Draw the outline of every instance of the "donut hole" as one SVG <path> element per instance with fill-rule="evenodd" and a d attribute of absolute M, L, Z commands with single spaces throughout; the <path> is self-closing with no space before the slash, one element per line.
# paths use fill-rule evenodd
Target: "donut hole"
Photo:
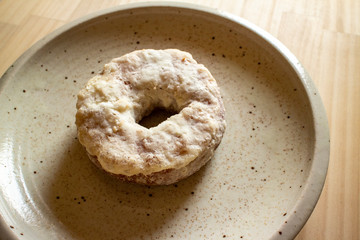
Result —
<path fill-rule="evenodd" d="M 178 112 L 169 109 L 161 108 L 155 108 L 151 113 L 143 117 L 138 123 L 138 124 L 149 129 L 157 126 L 161 123 L 165 121 L 170 117 L 178 113 Z"/>

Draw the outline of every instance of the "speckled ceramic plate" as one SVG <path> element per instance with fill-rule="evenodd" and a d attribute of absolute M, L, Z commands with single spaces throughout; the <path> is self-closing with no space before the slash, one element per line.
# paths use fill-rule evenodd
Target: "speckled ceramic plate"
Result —
<path fill-rule="evenodd" d="M 298 61 L 281 43 L 259 28 L 240 18 L 221 12 L 183 4 L 150 3 L 123 6 L 99 12 L 62 27 L 39 42 L 21 56 L 1 78 L 0 87 L 0 189 L 1 233 L 4 238 L 15 239 L 238 239 L 289 239 L 295 237 L 310 215 L 317 201 L 324 182 L 328 163 L 329 143 L 327 120 L 320 98 L 312 82 Z M 97 169 L 88 159 L 84 150 L 77 140 L 74 122 L 76 95 L 80 88 L 111 59 L 137 49 L 145 48 L 177 48 L 192 53 L 195 59 L 206 66 L 218 81 L 226 108 L 227 131 L 212 161 L 194 175 L 174 185 L 158 187 L 148 187 L 118 182 Z"/>

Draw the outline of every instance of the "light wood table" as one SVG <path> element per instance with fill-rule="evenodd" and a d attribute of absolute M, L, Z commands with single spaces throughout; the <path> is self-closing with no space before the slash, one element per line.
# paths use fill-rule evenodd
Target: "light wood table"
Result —
<path fill-rule="evenodd" d="M 245 18 L 261 27 L 279 39 L 298 57 L 310 74 L 318 88 L 322 97 L 329 119 L 331 138 L 331 153 L 329 170 L 325 186 L 320 199 L 311 217 L 296 239 L 325 239 L 329 240 L 350 239 L 360 239 L 360 215 L 359 200 L 360 180 L 359 176 L 360 148 L 360 0 L 319 0 L 315 1 L 305 0 L 254 0 L 250 1 L 242 0 L 213 1 L 197 0 L 190 2 L 221 9 Z M 95 11 L 121 4 L 138 1 L 104 0 L 1 0 L 0 5 L 0 75 L 27 49 L 39 39 L 68 22 Z"/>

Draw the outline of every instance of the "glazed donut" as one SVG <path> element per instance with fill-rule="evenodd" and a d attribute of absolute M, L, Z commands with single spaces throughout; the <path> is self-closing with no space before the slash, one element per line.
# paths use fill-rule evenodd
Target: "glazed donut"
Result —
<path fill-rule="evenodd" d="M 223 136 L 225 129 L 225 111 L 217 83 L 208 70 L 202 65 L 197 63 L 189 53 L 174 49 L 158 50 L 147 49 L 135 51 L 115 59 L 105 65 L 102 71 L 90 80 L 78 95 L 76 119 L 79 141 L 85 148 L 91 160 L 100 168 L 122 180 L 149 185 L 166 185 L 174 183 L 196 172 L 211 159 Z M 148 115 L 156 108 L 161 108 L 178 113 L 157 125 L 149 129 L 137 123 L 144 117 Z"/>

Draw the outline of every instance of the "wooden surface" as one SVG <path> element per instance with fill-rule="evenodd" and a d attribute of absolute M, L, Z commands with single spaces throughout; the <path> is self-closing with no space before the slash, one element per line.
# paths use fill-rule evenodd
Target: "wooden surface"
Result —
<path fill-rule="evenodd" d="M 226 1 L 214 0 L 197 0 L 195 1 L 184 1 L 221 9 L 245 18 L 263 28 L 279 39 L 298 57 L 310 74 L 318 88 L 322 97 L 328 115 L 331 138 L 331 153 L 329 170 L 324 190 L 317 206 L 311 217 L 296 239 L 300 240 L 305 239 L 360 239 L 359 177 L 360 145 L 360 0 L 318 0 L 314 1 L 306 0 L 230 0 Z M 27 49 L 39 39 L 66 23 L 89 13 L 109 7 L 134 1 L 106 0 L 64 0 L 60 1 L 40 0 L 0 0 L 0 75 Z"/>

